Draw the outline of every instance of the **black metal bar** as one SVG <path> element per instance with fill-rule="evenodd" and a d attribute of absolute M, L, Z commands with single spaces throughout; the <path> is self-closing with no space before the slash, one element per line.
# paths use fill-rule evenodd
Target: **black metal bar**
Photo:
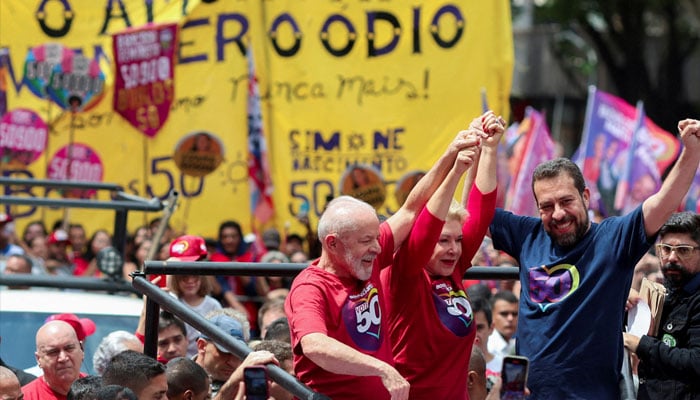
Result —
<path fill-rule="evenodd" d="M 46 275 L 18 274 L 0 274 L 0 285 L 5 286 L 19 286 L 42 287 L 88 290 L 95 291 L 104 291 L 112 293 L 123 292 L 141 294 L 133 286 L 123 281 L 105 280 L 105 279 L 85 277 L 73 277 L 69 276 L 61 277 Z"/>
<path fill-rule="evenodd" d="M 103 201 L 93 200 L 71 199 L 60 199 L 28 197 L 4 196 L 0 196 L 0 204 L 17 205 L 47 206 L 56 207 L 67 207 L 97 209 L 120 209 L 142 211 L 160 211 L 163 207 L 160 202 L 149 202 L 139 203 L 132 201 Z"/>
<path fill-rule="evenodd" d="M 295 276 L 308 266 L 302 263 L 275 263 L 235 262 L 202 262 L 204 261 L 190 262 L 160 261 L 146 261 L 144 264 L 144 271 L 148 274 L 191 275 L 223 275 L 278 276 Z"/>
<path fill-rule="evenodd" d="M 127 216 L 128 214 L 126 210 L 115 210 L 115 214 L 113 235 L 112 244 L 117 251 L 123 256 L 123 259 L 126 263 L 126 255 L 125 250 L 127 238 Z"/>
<path fill-rule="evenodd" d="M 286 276 L 293 277 L 308 266 L 303 263 L 266 263 L 244 262 L 206 262 L 146 261 L 144 265 L 144 271 L 149 274 L 186 275 L 211 275 L 252 276 Z M 519 279 L 517 267 L 498 267 L 474 266 L 467 271 L 464 276 L 465 279 Z"/>
<path fill-rule="evenodd" d="M 144 354 L 145 354 L 153 358 L 157 358 L 157 350 L 158 330 L 160 307 L 158 303 L 154 301 L 149 297 L 146 297 L 145 308 L 145 327 Z"/>
<path fill-rule="evenodd" d="M 245 344 L 233 338 L 215 325 L 146 279 L 143 274 L 132 274 L 133 279 L 132 283 L 135 288 L 145 295 L 151 300 L 160 304 L 161 308 L 176 315 L 185 322 L 214 340 L 240 359 L 244 359 L 252 350 Z M 271 363 L 266 365 L 269 375 L 272 379 L 298 398 L 303 399 L 328 399 L 328 397 L 313 391 L 277 365 Z"/>
<path fill-rule="evenodd" d="M 472 279 L 487 280 L 491 279 L 498 280 L 519 280 L 518 267 L 496 266 L 473 266 L 465 272 L 464 279 Z"/>
<path fill-rule="evenodd" d="M 16 185 L 37 186 L 64 189 L 77 189 L 100 190 L 105 190 L 118 191 L 123 189 L 119 185 L 110 183 L 96 182 L 72 181 L 63 181 L 43 179 L 15 178 L 8 178 L 4 177 L 0 179 L 0 184 L 5 185 Z"/>

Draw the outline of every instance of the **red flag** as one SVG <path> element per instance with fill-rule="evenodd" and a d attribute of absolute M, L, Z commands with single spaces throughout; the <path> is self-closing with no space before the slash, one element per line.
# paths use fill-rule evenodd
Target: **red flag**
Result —
<path fill-rule="evenodd" d="M 248 166 L 250 198 L 251 202 L 250 206 L 253 219 L 253 229 L 264 224 L 274 216 L 274 206 L 272 197 L 273 189 L 267 151 L 267 146 L 264 133 L 258 83 L 252 51 L 250 47 L 247 56 L 249 70 L 248 97 Z"/>
<path fill-rule="evenodd" d="M 527 215 L 534 216 L 538 215 L 538 211 L 531 188 L 532 182 L 532 174 L 536 166 L 543 162 L 553 158 L 555 151 L 555 145 L 551 137 L 543 115 L 531 108 L 526 109 L 526 117 L 520 124 L 531 127 L 520 140 L 526 140 L 524 148 L 522 161 L 512 182 L 509 188 L 505 208 L 514 213 L 520 215 Z"/>

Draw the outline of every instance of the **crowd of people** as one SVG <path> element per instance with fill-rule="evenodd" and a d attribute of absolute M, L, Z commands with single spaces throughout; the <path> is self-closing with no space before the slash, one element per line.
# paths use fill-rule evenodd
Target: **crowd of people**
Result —
<path fill-rule="evenodd" d="M 243 398 L 243 371 L 247 366 L 277 364 L 312 389 L 335 399 L 501 399 L 503 358 L 516 354 L 530 360 L 527 384 L 519 398 L 545 399 L 700 398 L 700 294 L 700 214 L 677 211 L 700 163 L 700 120 L 682 120 L 677 127 L 684 148 L 658 191 L 623 216 L 597 220 L 589 210 L 591 196 L 579 167 L 565 157 L 543 162 L 534 170 L 532 189 L 540 217 L 521 216 L 496 208 L 497 144 L 506 127 L 503 119 L 489 111 L 478 117 L 452 141 L 396 213 L 381 221 L 372 205 L 346 195 L 330 200 L 314 231 L 308 224 L 305 236 L 267 230 L 257 242 L 249 243 L 237 221 L 223 221 L 214 240 L 168 230 L 158 243 L 151 242 L 159 221 L 135 231 L 129 241 L 123 278 L 141 266 L 155 244 L 158 259 L 187 261 L 296 262 L 309 264 L 294 280 L 277 277 L 184 276 L 152 277 L 155 282 L 226 333 L 253 349 L 242 361 L 217 342 L 163 310 L 159 318 L 156 359 L 143 355 L 144 316 L 133 332 L 117 331 L 104 337 L 93 361 L 97 374 L 88 376 L 80 372 L 83 356 L 81 331 L 65 317 L 50 319 L 37 331 L 35 355 L 42 377 L 38 379 L 3 364 L 0 368 L 0 394 L 10 399 L 86 399 Z M 112 242 L 108 232 L 96 231 L 89 240 L 80 224 L 58 224 L 49 231 L 40 222 L 28 224 L 20 239 L 13 234 L 11 216 L 0 215 L 0 245 L 3 273 L 40 273 L 56 275 L 100 276 L 94 255 Z M 640 287 L 644 281 L 662 282 L 666 288 L 665 302 L 657 315 L 659 330 L 640 335 L 625 333 L 625 313 L 641 303 Z M 518 280 L 463 280 L 464 273 L 473 265 L 518 266 Z M 278 400 L 294 397 L 283 388 L 272 382 L 269 396 Z M 632 364 L 630 377 L 623 367 L 626 360 Z M 632 380 L 633 395 L 624 391 Z"/>

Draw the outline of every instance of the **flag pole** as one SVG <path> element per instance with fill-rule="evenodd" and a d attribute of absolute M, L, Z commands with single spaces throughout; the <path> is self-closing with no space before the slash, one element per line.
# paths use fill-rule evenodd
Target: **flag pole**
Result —
<path fill-rule="evenodd" d="M 590 136 L 590 126 L 592 118 L 593 106 L 597 89 L 595 85 L 590 85 L 588 89 L 588 96 L 585 115 L 584 124 L 582 134 L 581 142 L 576 160 L 571 160 L 583 169 L 584 167 L 584 160 L 588 143 Z"/>
<path fill-rule="evenodd" d="M 636 104 L 636 119 L 632 134 L 632 139 L 629 147 L 627 150 L 627 158 L 623 172 L 619 180 L 616 192 L 614 205 L 617 210 L 624 210 L 628 200 L 630 187 L 630 177 L 632 172 L 632 168 L 634 164 L 635 153 L 637 148 L 638 136 L 636 133 L 645 122 L 644 120 L 645 116 L 643 103 L 640 99 Z"/>

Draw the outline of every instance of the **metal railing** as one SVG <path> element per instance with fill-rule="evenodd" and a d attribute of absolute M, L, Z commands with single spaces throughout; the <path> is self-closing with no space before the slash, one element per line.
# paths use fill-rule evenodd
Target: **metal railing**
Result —
<path fill-rule="evenodd" d="M 116 184 L 97 182 L 62 181 L 42 179 L 29 179 L 0 177 L 0 185 L 7 186 L 18 186 L 41 187 L 60 189 L 105 190 L 116 192 L 116 200 L 73 199 L 33 197 L 27 196 L 0 196 L 0 205 L 17 205 L 40 206 L 73 208 L 96 209 L 115 210 L 114 228 L 112 238 L 113 246 L 123 257 L 126 244 L 128 211 L 141 211 L 150 212 L 161 211 L 165 208 L 165 204 L 157 198 L 147 199 L 121 192 L 121 187 Z"/>
<path fill-rule="evenodd" d="M 159 307 L 177 316 L 185 322 L 210 338 L 240 359 L 244 359 L 252 350 L 243 342 L 235 339 L 199 314 L 146 279 L 142 273 L 133 273 L 133 286 L 147 296 L 146 307 L 146 342 L 144 346 L 144 353 L 155 358 L 155 347 L 148 338 L 157 338 L 157 331 Z M 269 377 L 299 399 L 329 399 L 328 397 L 312 390 L 277 365 L 271 363 L 266 365 Z"/>
<path fill-rule="evenodd" d="M 277 276 L 294 277 L 309 265 L 304 263 L 269 263 L 247 262 L 208 262 L 204 261 L 190 262 L 162 261 L 145 261 L 144 266 L 144 271 L 149 274 L 184 275 L 217 275 L 240 276 Z M 518 267 L 509 267 L 473 266 L 464 275 L 464 279 L 518 279 Z"/>
<path fill-rule="evenodd" d="M 170 312 L 214 340 L 242 360 L 252 351 L 247 345 L 235 339 L 194 311 L 146 279 L 145 274 L 186 275 L 262 276 L 280 276 L 293 277 L 309 265 L 302 263 L 203 262 L 146 261 L 142 272 L 132 274 L 134 288 L 147 296 L 146 304 L 144 353 L 155 358 L 157 350 L 157 330 L 160 307 Z M 315 392 L 300 382 L 293 376 L 274 364 L 266 364 L 271 378 L 299 399 L 328 399 L 325 395 Z M 465 279 L 518 279 L 518 267 L 471 267 L 465 274 Z"/>
<path fill-rule="evenodd" d="M 0 286 L 19 287 L 43 287 L 63 289 L 74 289 L 90 291 L 102 291 L 110 293 L 118 293 L 141 294 L 132 285 L 124 281 L 117 281 L 98 278 L 86 277 L 22 274 L 0 274 Z"/>

